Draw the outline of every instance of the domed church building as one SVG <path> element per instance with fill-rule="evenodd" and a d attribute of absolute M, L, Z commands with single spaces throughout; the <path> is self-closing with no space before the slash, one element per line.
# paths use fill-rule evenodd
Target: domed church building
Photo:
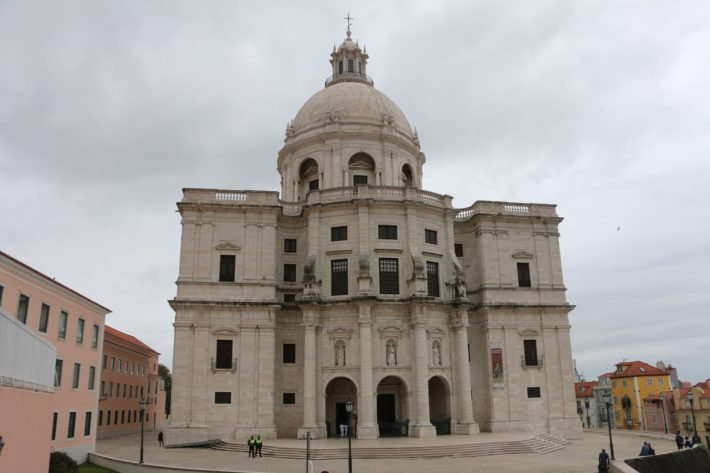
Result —
<path fill-rule="evenodd" d="M 216 439 L 240 442 L 254 434 L 268 439 L 340 436 L 349 423 L 352 434 L 361 439 L 395 436 L 425 437 L 513 431 L 546 432 L 571 439 L 581 432 L 576 411 L 568 313 L 574 308 L 566 301 L 559 248 L 558 217 L 554 205 L 481 201 L 464 208 L 454 208 L 451 197 L 421 189 L 425 159 L 418 136 L 399 107 L 375 87 L 367 72 L 369 56 L 351 38 L 349 28 L 345 41 L 329 55 L 332 72 L 323 89 L 308 99 L 287 127 L 284 145 L 277 156 L 282 192 L 187 188 L 178 207 L 183 222 L 177 295 L 170 303 L 176 314 L 171 416 L 166 443 L 176 445 Z"/>

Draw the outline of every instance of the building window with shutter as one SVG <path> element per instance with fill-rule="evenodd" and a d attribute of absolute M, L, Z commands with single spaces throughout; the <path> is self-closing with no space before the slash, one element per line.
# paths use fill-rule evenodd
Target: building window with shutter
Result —
<path fill-rule="evenodd" d="M 347 226 L 340 226 L 338 227 L 332 227 L 331 230 L 331 241 L 343 241 L 347 240 Z"/>
<path fill-rule="evenodd" d="M 43 303 L 41 307 L 39 327 L 39 332 L 47 333 L 48 327 L 50 307 L 49 305 Z"/>
<path fill-rule="evenodd" d="M 538 361 L 537 340 L 524 340 L 524 360 L 525 366 L 539 366 Z"/>
<path fill-rule="evenodd" d="M 233 359 L 233 340 L 217 340 L 216 348 L 215 369 L 232 369 Z"/>
<path fill-rule="evenodd" d="M 282 362 L 285 364 L 296 364 L 296 343 L 283 343 Z"/>
<path fill-rule="evenodd" d="M 296 264 L 284 264 L 283 267 L 283 280 L 286 282 L 296 282 L 296 274 L 297 270 L 296 268 Z"/>
<path fill-rule="evenodd" d="M 517 263 L 517 267 L 518 279 L 519 287 L 531 287 L 530 271 L 529 267 L 529 263 Z"/>
<path fill-rule="evenodd" d="M 378 239 L 397 240 L 398 236 L 397 235 L 397 225 L 378 225 Z"/>
<path fill-rule="evenodd" d="M 398 263 L 398 259 L 394 258 L 379 258 L 379 270 L 380 292 L 382 294 L 399 294 L 399 282 Z"/>
<path fill-rule="evenodd" d="M 28 296 L 21 294 L 19 298 L 17 313 L 17 319 L 24 324 L 26 324 L 28 311 L 29 303 L 30 298 Z"/>
<path fill-rule="evenodd" d="M 287 253 L 293 253 L 297 252 L 297 240 L 295 239 L 288 238 L 284 239 L 284 252 Z"/>
<path fill-rule="evenodd" d="M 360 185 L 367 185 L 368 183 L 368 176 L 364 175 L 354 175 L 353 178 L 353 183 L 355 186 Z"/>
<path fill-rule="evenodd" d="M 438 241 L 437 231 L 428 229 L 425 229 L 425 243 L 436 245 Z"/>
<path fill-rule="evenodd" d="M 426 261 L 427 273 L 427 287 L 428 295 L 434 297 L 440 297 L 439 278 L 439 266 L 437 262 L 432 262 Z"/>
<path fill-rule="evenodd" d="M 464 257 L 463 244 L 460 243 L 456 243 L 454 244 L 455 256 L 460 257 Z"/>
<path fill-rule="evenodd" d="M 220 255 L 219 282 L 235 282 L 235 275 L 236 255 Z"/>
<path fill-rule="evenodd" d="M 339 260 L 331 260 L 331 296 L 348 295 L 348 263 L 347 259 L 343 259 Z"/>

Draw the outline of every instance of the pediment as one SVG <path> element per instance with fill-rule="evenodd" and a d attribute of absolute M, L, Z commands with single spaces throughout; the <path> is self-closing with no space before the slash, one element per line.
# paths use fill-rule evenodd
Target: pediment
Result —
<path fill-rule="evenodd" d="M 519 331 L 519 335 L 524 336 L 539 336 L 540 334 L 540 332 L 536 330 L 532 329 L 524 329 Z"/>
<path fill-rule="evenodd" d="M 334 329 L 328 330 L 328 334 L 331 340 L 336 339 L 350 339 L 352 335 L 352 329 L 347 329 L 342 327 L 338 327 Z"/>
<path fill-rule="evenodd" d="M 241 248 L 237 245 L 231 242 L 223 242 L 215 246 L 215 250 L 222 251 L 239 251 Z"/>
<path fill-rule="evenodd" d="M 235 330 L 231 328 L 221 327 L 223 328 L 218 328 L 214 329 L 211 333 L 214 335 L 231 336 L 235 336 L 239 334 L 239 331 Z"/>
<path fill-rule="evenodd" d="M 428 333 L 431 335 L 442 335 L 446 333 L 445 331 L 438 327 L 432 327 L 434 328 L 427 329 L 427 333 Z"/>
<path fill-rule="evenodd" d="M 528 252 L 524 250 L 520 250 L 518 251 L 512 255 L 513 258 L 520 259 L 531 259 L 535 256 L 533 254 Z"/>

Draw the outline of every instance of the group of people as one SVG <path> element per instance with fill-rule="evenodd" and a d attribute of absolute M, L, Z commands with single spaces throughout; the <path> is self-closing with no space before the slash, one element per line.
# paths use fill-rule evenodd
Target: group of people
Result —
<path fill-rule="evenodd" d="M 639 456 L 650 456 L 655 455 L 655 451 L 651 446 L 650 442 L 644 442 L 640 453 Z"/>
<path fill-rule="evenodd" d="M 260 436 L 256 436 L 252 435 L 247 442 L 249 451 L 249 457 L 257 458 L 256 456 L 262 457 L 262 448 L 263 442 Z"/>
<path fill-rule="evenodd" d="M 675 440 L 678 450 L 685 448 L 691 448 L 695 445 L 701 443 L 701 440 L 697 433 L 697 432 L 693 435 L 692 440 L 685 436 L 686 437 L 681 436 L 680 431 L 677 431 L 675 438 Z"/>

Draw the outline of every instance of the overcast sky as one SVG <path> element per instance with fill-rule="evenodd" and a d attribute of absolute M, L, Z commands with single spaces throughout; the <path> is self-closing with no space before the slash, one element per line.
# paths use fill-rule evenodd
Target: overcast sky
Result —
<path fill-rule="evenodd" d="M 353 35 L 370 53 L 369 72 L 378 88 L 394 100 L 417 128 L 425 154 L 424 188 L 454 196 L 456 208 L 482 200 L 556 203 L 564 222 L 560 225 L 564 275 L 571 312 L 573 354 L 586 379 L 595 378 L 623 359 L 673 362 L 682 380 L 710 379 L 710 132 L 710 3 L 705 1 L 428 1 L 376 2 L 58 1 L 0 1 L 0 249 L 112 309 L 106 323 L 136 336 L 162 353 L 161 361 L 172 367 L 173 313 L 166 301 L 175 295 L 181 226 L 175 203 L 181 199 L 183 187 L 279 190 L 276 160 L 287 123 L 329 75 L 329 53 L 344 37 L 347 11 L 354 17 Z"/>

